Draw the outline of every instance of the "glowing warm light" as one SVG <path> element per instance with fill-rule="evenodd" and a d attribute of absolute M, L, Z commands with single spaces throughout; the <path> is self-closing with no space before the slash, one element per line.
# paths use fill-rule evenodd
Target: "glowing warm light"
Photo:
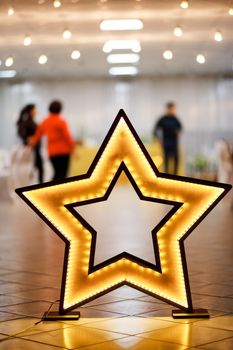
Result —
<path fill-rule="evenodd" d="M 30 35 L 26 35 L 24 39 L 24 46 L 30 46 L 32 42 L 31 36 Z"/>
<path fill-rule="evenodd" d="M 231 7 L 228 12 L 230 14 L 228 15 L 233 15 L 233 7 Z"/>
<path fill-rule="evenodd" d="M 181 37 L 183 35 L 183 31 L 181 27 L 175 27 L 173 32 L 176 37 Z"/>
<path fill-rule="evenodd" d="M 184 250 L 184 240 L 229 190 L 232 186 L 207 181 L 160 174 L 123 110 L 120 110 L 87 174 L 60 181 L 31 186 L 16 190 L 21 197 L 55 232 L 65 243 L 65 258 L 62 287 L 60 302 L 60 314 L 63 314 L 94 299 L 103 294 L 123 285 L 127 285 L 145 292 L 189 312 L 193 311 Z M 158 202 L 172 205 L 172 209 L 152 232 L 152 236 L 156 265 L 124 252 L 107 261 L 94 265 L 96 233 L 93 229 L 80 215 L 78 211 L 79 206 L 107 200 L 117 180 L 123 171 L 142 201 Z"/>
<path fill-rule="evenodd" d="M 65 29 L 63 32 L 63 39 L 65 39 L 66 40 L 71 38 L 72 36 L 72 34 L 70 30 L 69 29 Z"/>
<path fill-rule="evenodd" d="M 38 63 L 42 65 L 47 63 L 48 59 L 46 55 L 42 54 L 38 59 Z"/>
<path fill-rule="evenodd" d="M 137 67 L 131 66 L 126 66 L 124 67 L 111 67 L 109 70 L 109 74 L 114 76 L 129 75 L 136 75 L 138 74 L 138 70 Z"/>
<path fill-rule="evenodd" d="M 61 7 L 61 1 L 57 0 L 54 0 L 53 3 L 54 8 L 58 8 Z"/>
<path fill-rule="evenodd" d="M 173 57 L 173 52 L 171 50 L 167 50 L 163 52 L 163 55 L 164 59 L 169 60 L 171 60 Z"/>
<path fill-rule="evenodd" d="M 180 7 L 184 9 L 187 9 L 189 6 L 189 2 L 186 0 L 187 1 L 183 1 L 180 3 Z"/>
<path fill-rule="evenodd" d="M 13 57 L 9 56 L 11 57 L 8 57 L 5 61 L 5 65 L 6 67 L 10 67 L 14 64 L 14 60 Z"/>
<path fill-rule="evenodd" d="M 215 41 L 220 42 L 223 40 L 223 37 L 221 32 L 220 31 L 216 31 L 214 37 Z"/>
<path fill-rule="evenodd" d="M 136 53 L 140 52 L 141 50 L 140 41 L 136 40 L 110 40 L 106 42 L 103 47 L 103 51 L 106 53 L 110 53 L 113 50 L 131 50 Z"/>
<path fill-rule="evenodd" d="M 119 19 L 115 20 L 105 20 L 101 22 L 100 27 L 101 30 L 105 31 L 132 30 L 139 30 L 143 28 L 143 23 L 141 20 L 137 19 Z"/>
<path fill-rule="evenodd" d="M 79 59 L 81 55 L 79 51 L 78 50 L 74 50 L 71 54 L 71 58 L 74 60 L 75 60 Z"/>
<path fill-rule="evenodd" d="M 196 57 L 196 61 L 200 64 L 204 64 L 206 61 L 206 59 L 204 55 L 202 54 L 198 54 Z"/>
<path fill-rule="evenodd" d="M 111 54 L 107 56 L 107 62 L 113 64 L 132 63 L 136 63 L 140 60 L 140 56 L 138 54 L 134 53 L 127 53 L 125 54 Z"/>
<path fill-rule="evenodd" d="M 9 7 L 8 10 L 8 16 L 10 16 L 14 15 L 15 12 L 13 7 Z"/>

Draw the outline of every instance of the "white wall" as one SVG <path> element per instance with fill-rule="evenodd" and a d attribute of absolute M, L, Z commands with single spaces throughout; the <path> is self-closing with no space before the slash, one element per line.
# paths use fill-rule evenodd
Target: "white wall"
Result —
<path fill-rule="evenodd" d="M 184 125 L 183 141 L 189 153 L 197 152 L 206 144 L 211 147 L 215 139 L 222 136 L 233 137 L 233 79 L 210 77 L 189 77 L 184 78 L 163 78 L 123 80 L 98 80 L 40 81 L 16 83 L 5 81 L 0 84 L 0 147 L 9 148 L 16 142 L 15 129 L 15 120 L 20 109 L 24 104 L 33 102 L 37 104 L 39 112 L 38 121 L 45 115 L 48 103 L 55 98 L 61 99 L 65 104 L 64 115 L 68 120 L 75 137 L 82 135 L 85 137 L 92 138 L 97 142 L 102 140 L 119 109 L 123 107 L 139 133 L 144 140 L 150 138 L 154 123 L 163 110 L 164 103 L 169 100 L 174 100 L 177 104 L 177 112 Z"/>

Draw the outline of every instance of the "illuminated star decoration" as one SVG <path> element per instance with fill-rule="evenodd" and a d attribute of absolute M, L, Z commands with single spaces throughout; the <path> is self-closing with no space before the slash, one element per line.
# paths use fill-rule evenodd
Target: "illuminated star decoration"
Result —
<path fill-rule="evenodd" d="M 193 312 L 184 247 L 184 240 L 231 188 L 230 185 L 160 173 L 156 167 L 123 110 L 120 110 L 86 175 L 68 178 L 64 180 L 26 187 L 15 190 L 21 197 L 55 232 L 65 243 L 65 252 L 59 313 L 64 314 L 110 291 L 123 285 L 127 285 L 144 292 L 188 312 Z M 141 200 L 163 203 L 173 205 L 172 209 L 152 232 L 152 238 L 155 255 L 155 265 L 125 252 L 94 266 L 96 233 L 74 208 L 82 205 L 107 200 L 121 172 L 125 173 Z"/>

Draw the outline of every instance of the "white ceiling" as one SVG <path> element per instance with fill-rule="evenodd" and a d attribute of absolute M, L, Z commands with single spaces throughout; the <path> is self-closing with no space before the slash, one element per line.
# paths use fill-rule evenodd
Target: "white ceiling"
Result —
<path fill-rule="evenodd" d="M 141 41 L 142 50 L 140 54 L 141 59 L 138 65 L 140 76 L 186 74 L 232 74 L 233 36 L 233 16 L 228 15 L 229 1 L 207 0 L 190 0 L 189 10 L 180 9 L 180 1 L 164 0 L 109 0 L 105 3 L 95 0 L 80 0 L 76 3 L 72 0 L 61 0 L 62 6 L 58 9 L 53 8 L 53 0 L 46 0 L 44 4 L 39 5 L 37 0 L 18 0 L 13 1 L 3 0 L 0 4 L 0 61 L 12 55 L 15 61 L 12 69 L 16 69 L 18 78 L 85 77 L 101 77 L 108 76 L 109 65 L 106 61 L 106 55 L 102 50 L 104 42 L 109 39 L 137 39 Z M 116 19 L 119 18 L 139 18 L 143 20 L 144 27 L 141 31 L 123 32 L 104 32 L 99 29 L 100 22 L 104 19 Z M 195 57 L 198 52 L 205 53 L 207 61 L 204 65 L 197 64 Z M 173 60 L 167 61 L 163 59 L 162 54 L 165 49 L 172 49 L 174 54 Z M 173 30 L 176 25 L 181 25 L 185 33 L 181 38 L 174 37 Z M 213 38 L 216 29 L 220 29 L 224 38 L 223 42 L 216 42 Z M 25 34 L 30 34 L 33 42 L 31 46 L 27 47 L 22 46 Z M 77 61 L 71 60 L 70 53 L 77 48 L 81 53 L 81 58 Z M 38 56 L 44 53 L 48 56 L 48 63 L 44 65 L 38 65 Z M 65 28 L 69 28 L 73 34 L 70 40 L 62 39 L 62 33 Z M 11 3 L 15 11 L 14 16 L 7 16 L 7 10 Z M 0 69 L 6 69 L 3 63 Z"/>

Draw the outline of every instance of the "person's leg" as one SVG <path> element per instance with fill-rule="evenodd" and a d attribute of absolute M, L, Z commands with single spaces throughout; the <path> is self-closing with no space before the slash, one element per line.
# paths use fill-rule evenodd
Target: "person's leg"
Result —
<path fill-rule="evenodd" d="M 59 178 L 59 168 L 60 168 L 59 164 L 59 160 L 58 158 L 60 157 L 56 156 L 53 156 L 55 157 L 50 157 L 50 161 L 52 165 L 54 174 L 53 175 L 52 181 L 53 180 L 58 180 Z"/>
<path fill-rule="evenodd" d="M 179 159 L 178 152 L 175 152 L 174 157 L 174 174 L 177 174 L 178 172 Z"/>
<path fill-rule="evenodd" d="M 63 179 L 67 177 L 69 164 L 69 155 L 62 155 L 60 156 L 59 157 L 59 179 Z"/>
<path fill-rule="evenodd" d="M 63 171 L 62 175 L 64 179 L 65 178 L 68 176 L 69 167 L 70 155 L 68 154 L 69 155 L 64 155 L 62 160 L 63 164 Z"/>
<path fill-rule="evenodd" d="M 174 167 L 174 174 L 177 174 L 178 173 L 179 159 L 178 149 L 177 145 L 174 145 L 173 150 Z"/>
<path fill-rule="evenodd" d="M 38 177 L 39 183 L 43 183 L 43 174 L 44 176 L 43 167 L 43 161 L 41 155 L 40 150 L 37 146 L 35 149 L 35 167 L 37 168 L 38 172 Z"/>
<path fill-rule="evenodd" d="M 54 169 L 54 175 L 53 180 L 58 180 L 66 178 L 68 173 L 69 164 L 69 160 L 70 156 L 68 155 L 60 155 L 62 156 L 51 157 L 50 159 Z"/>
<path fill-rule="evenodd" d="M 164 172 L 167 173 L 168 173 L 168 169 L 169 157 L 169 151 L 167 146 L 165 144 L 164 146 L 164 150 L 163 148 L 164 154 Z"/>

